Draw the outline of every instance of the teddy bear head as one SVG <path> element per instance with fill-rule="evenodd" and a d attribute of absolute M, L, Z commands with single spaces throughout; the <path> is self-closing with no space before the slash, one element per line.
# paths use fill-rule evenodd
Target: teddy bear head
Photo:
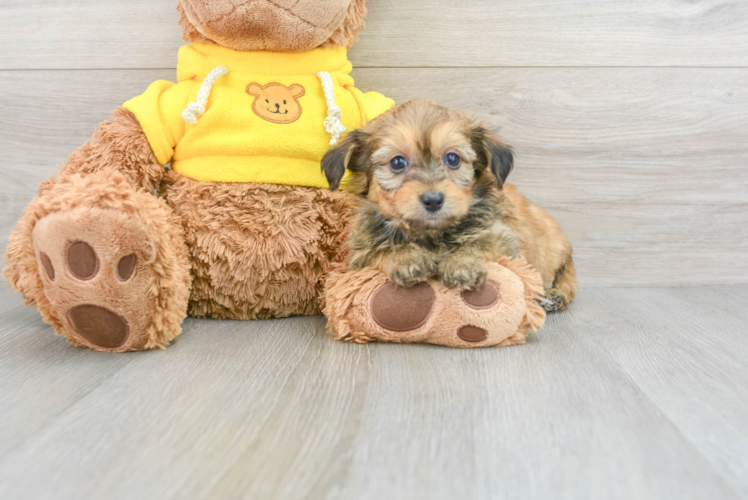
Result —
<path fill-rule="evenodd" d="M 279 52 L 299 52 L 321 47 L 339 46 L 350 47 L 358 40 L 357 32 L 364 27 L 365 0 L 177 0 L 184 40 L 188 42 L 212 43 L 236 50 L 249 51 L 263 50 Z"/>

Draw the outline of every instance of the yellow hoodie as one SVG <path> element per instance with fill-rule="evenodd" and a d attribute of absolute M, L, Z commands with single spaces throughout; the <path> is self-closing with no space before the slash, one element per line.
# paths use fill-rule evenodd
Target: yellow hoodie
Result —
<path fill-rule="evenodd" d="M 337 116 L 348 131 L 353 130 L 394 106 L 393 101 L 376 92 L 363 93 L 355 88 L 350 73 L 352 67 L 345 48 L 317 49 L 303 53 L 241 52 L 214 45 L 192 44 L 180 48 L 177 72 L 178 84 L 161 80 L 152 84 L 144 94 L 125 103 L 124 107 L 136 115 L 159 162 L 164 165 L 170 162 L 172 170 L 196 180 L 219 182 L 255 182 L 328 188 L 329 184 L 320 170 L 320 161 L 337 134 L 326 127 L 326 120 Z M 325 93 L 324 81 L 331 85 Z"/>

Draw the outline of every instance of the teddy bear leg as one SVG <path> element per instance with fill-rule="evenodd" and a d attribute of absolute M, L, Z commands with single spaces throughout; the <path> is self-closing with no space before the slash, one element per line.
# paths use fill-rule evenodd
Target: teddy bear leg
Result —
<path fill-rule="evenodd" d="M 434 282 L 426 282 L 407 288 L 399 286 L 387 280 L 383 274 L 373 274 L 360 282 L 361 274 L 355 275 L 350 273 L 340 279 L 333 278 L 328 284 L 328 292 L 326 313 L 330 321 L 330 326 L 338 339 L 359 342 L 377 341 L 401 343 L 432 343 L 455 347 L 475 347 L 499 344 L 480 317 L 489 317 L 497 309 L 500 299 L 499 286 L 490 281 L 473 291 L 461 292 L 449 289 Z M 340 304 L 350 301 L 344 312 L 339 310 Z"/>
<path fill-rule="evenodd" d="M 343 260 L 345 235 L 352 210 L 345 194 L 324 189 L 254 183 L 220 183 L 196 181 L 172 171 L 168 175 L 166 199 L 183 222 L 194 276 L 189 308 L 189 316 L 242 320 L 320 314 L 324 280 L 334 263 Z"/>
<path fill-rule="evenodd" d="M 72 344 L 102 351 L 120 352 L 164 347 L 181 332 L 181 324 L 186 315 L 190 284 L 187 252 L 179 221 L 167 205 L 149 193 L 137 190 L 119 173 L 113 170 L 103 170 L 86 176 L 72 175 L 46 188 L 42 196 L 32 201 L 11 237 L 4 274 L 17 290 L 21 291 L 29 304 L 37 306 L 45 320 Z"/>
<path fill-rule="evenodd" d="M 537 330 L 543 324 L 545 314 L 536 301 L 542 289 L 540 276 L 524 264 L 504 259 L 501 264 L 489 263 L 487 283 L 472 290 L 464 291 L 449 288 L 438 282 L 432 281 L 407 288 L 399 287 L 388 281 L 387 276 L 377 270 L 352 271 L 331 274 L 327 284 L 326 313 L 330 330 L 338 340 L 360 342 L 376 341 L 402 343 L 429 343 L 461 348 L 517 345 L 524 343 L 530 329 Z"/>

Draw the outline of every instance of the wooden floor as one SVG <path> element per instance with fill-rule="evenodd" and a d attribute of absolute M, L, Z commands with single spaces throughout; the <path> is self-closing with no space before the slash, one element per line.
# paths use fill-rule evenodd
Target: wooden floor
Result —
<path fill-rule="evenodd" d="M 318 499 L 719 499 L 748 498 L 748 285 L 722 288 L 640 289 L 584 289 L 571 311 L 550 317 L 548 325 L 521 347 L 467 351 L 428 346 L 356 345 L 335 342 L 326 335 L 322 317 L 248 322 L 188 320 L 184 334 L 166 351 L 111 356 L 69 346 L 6 289 L 0 300 L 0 499 L 183 499 L 187 498 Z"/>

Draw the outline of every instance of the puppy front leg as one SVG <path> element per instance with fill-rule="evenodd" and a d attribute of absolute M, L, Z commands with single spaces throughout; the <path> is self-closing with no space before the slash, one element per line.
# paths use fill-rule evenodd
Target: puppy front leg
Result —
<path fill-rule="evenodd" d="M 438 264 L 438 272 L 439 278 L 443 284 L 451 288 L 462 289 L 472 289 L 485 283 L 487 276 L 487 272 L 485 260 L 483 253 L 475 249 L 462 247 L 451 252 Z"/>
<path fill-rule="evenodd" d="M 437 264 L 434 255 L 416 246 L 406 245 L 408 246 L 398 246 L 381 258 L 381 266 L 388 276 L 391 282 L 403 287 L 410 287 L 434 277 L 437 273 Z"/>

